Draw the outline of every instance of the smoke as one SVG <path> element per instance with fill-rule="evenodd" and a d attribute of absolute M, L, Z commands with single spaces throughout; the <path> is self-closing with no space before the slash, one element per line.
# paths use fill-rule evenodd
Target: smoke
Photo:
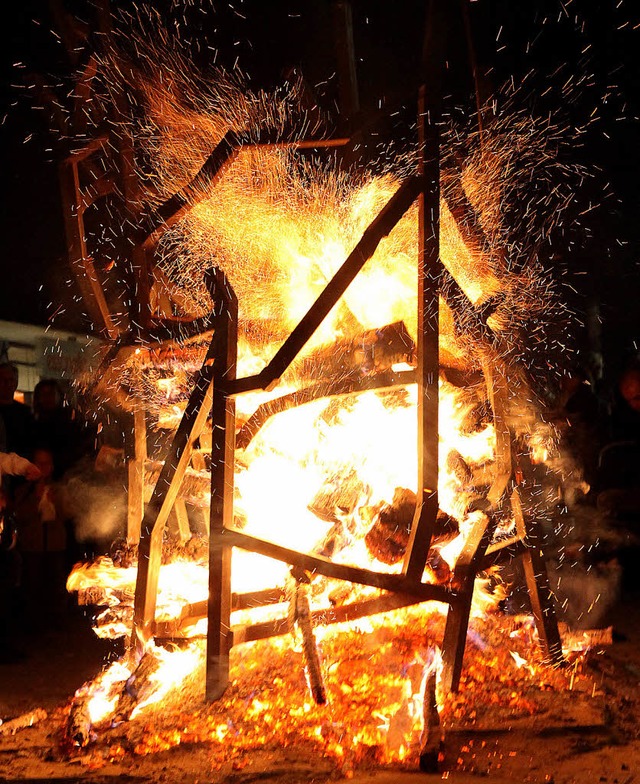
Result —
<path fill-rule="evenodd" d="M 566 622 L 572 629 L 585 629 L 598 628 L 606 624 L 609 611 L 619 599 L 622 574 L 622 567 L 614 557 L 609 561 L 591 565 L 580 563 L 566 564 L 555 570 L 551 567 L 549 575 L 552 589 L 556 598 L 556 606 L 560 619 Z"/>
<path fill-rule="evenodd" d="M 60 488 L 65 515 L 72 521 L 76 540 L 81 543 L 93 542 L 99 545 L 108 544 L 123 533 L 126 529 L 126 515 L 127 511 L 126 492 L 123 482 L 114 476 L 104 476 L 97 473 L 92 469 L 85 467 L 75 472 L 65 479 Z"/>

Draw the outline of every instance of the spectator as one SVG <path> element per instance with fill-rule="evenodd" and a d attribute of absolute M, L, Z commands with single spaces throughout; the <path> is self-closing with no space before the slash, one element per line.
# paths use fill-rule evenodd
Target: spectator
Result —
<path fill-rule="evenodd" d="M 29 624 L 35 628 L 42 627 L 60 620 L 66 607 L 66 571 L 67 531 L 56 488 L 52 481 L 54 466 L 51 449 L 39 446 L 34 451 L 34 463 L 40 471 L 41 477 L 35 482 L 18 487 L 15 495 L 14 510 L 18 536 L 18 547 L 22 560 L 22 591 Z"/>
<path fill-rule="evenodd" d="M 14 452 L 23 457 L 29 457 L 34 443 L 34 421 L 29 407 L 15 400 L 14 396 L 18 386 L 18 370 L 16 366 L 10 363 L 1 363 L 0 368 L 0 416 L 3 420 L 5 441 L 0 446 L 0 450 L 4 452 Z"/>
<path fill-rule="evenodd" d="M 7 496 L 0 483 L 0 663 L 9 663 L 19 660 L 24 655 L 15 648 L 12 621 L 15 610 L 16 596 L 20 578 L 20 559 L 16 549 L 17 539 L 17 526 L 14 518 L 7 509 Z M 38 479 L 42 473 L 35 465 L 15 454 L 0 453 L 0 476 L 4 473 L 21 475 L 33 480 Z"/>
<path fill-rule="evenodd" d="M 612 412 L 611 423 L 611 441 L 601 450 L 599 465 L 599 484 L 600 492 L 597 499 L 598 509 L 612 518 L 625 521 L 640 522 L 640 365 L 634 361 L 623 371 L 618 382 L 618 398 Z"/>
<path fill-rule="evenodd" d="M 65 404 L 63 391 L 55 379 L 41 379 L 34 389 L 33 408 L 35 423 L 35 442 L 42 446 L 46 445 L 53 452 L 54 462 L 54 479 L 59 479 L 82 458 L 86 451 L 92 448 L 86 443 L 89 437 L 88 430 L 84 427 L 75 409 Z"/>

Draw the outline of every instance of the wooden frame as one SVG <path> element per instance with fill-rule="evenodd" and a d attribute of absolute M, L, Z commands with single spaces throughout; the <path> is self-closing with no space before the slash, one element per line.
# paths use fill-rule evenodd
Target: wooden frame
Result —
<path fill-rule="evenodd" d="M 227 685 L 229 648 L 238 642 L 283 633 L 280 620 L 241 629 L 230 630 L 230 615 L 234 600 L 230 590 L 231 548 L 241 547 L 326 576 L 377 587 L 389 592 L 379 598 L 334 610 L 333 618 L 344 620 L 432 599 L 449 604 L 444 642 L 445 688 L 458 688 L 474 584 L 478 572 L 507 552 L 502 545 L 492 545 L 496 509 L 504 503 L 513 480 L 510 453 L 511 437 L 500 415 L 506 396 L 487 364 L 485 377 L 498 432 L 498 474 L 483 506 L 484 518 L 468 539 L 449 586 L 425 584 L 421 581 L 433 535 L 438 505 L 438 298 L 448 292 L 464 296 L 439 259 L 440 188 L 468 247 L 482 249 L 486 243 L 476 214 L 466 198 L 458 173 L 441 171 L 438 133 L 444 71 L 448 5 L 437 0 L 429 1 L 423 72 L 418 118 L 421 157 L 418 175 L 407 178 L 369 227 L 342 266 L 264 370 L 255 376 L 235 378 L 237 299 L 221 271 L 212 271 L 208 281 L 214 307 L 210 318 L 190 324 L 152 321 L 149 305 L 149 259 L 162 233 L 188 209 L 189 199 L 202 182 L 217 182 L 242 146 L 284 144 L 311 147 L 343 146 L 348 139 L 282 141 L 285 136 L 250 140 L 230 131 L 224 136 L 191 183 L 167 201 L 139 227 L 131 257 L 132 302 L 128 332 L 113 321 L 84 238 L 83 211 L 117 188 L 109 174 L 96 180 L 89 191 L 81 189 L 79 170 L 112 139 L 100 136 L 67 156 L 60 169 L 69 257 L 92 320 L 114 342 L 107 358 L 116 359 L 121 348 L 129 352 L 134 341 L 172 340 L 213 329 L 213 338 L 147 508 L 142 499 L 144 455 L 144 413 L 137 413 L 130 465 L 129 539 L 140 541 L 131 648 L 140 650 L 159 630 L 154 623 L 163 529 L 172 511 L 186 534 L 184 516 L 178 493 L 195 444 L 210 414 L 213 422 L 209 563 L 207 698 L 218 698 Z M 418 384 L 418 500 L 401 575 L 391 575 L 334 563 L 330 559 L 291 550 L 233 530 L 234 398 L 237 393 L 274 386 L 374 251 L 417 198 L 419 202 L 418 368 L 409 374 Z M 563 658 L 537 523 L 524 520 L 516 488 L 512 488 L 511 499 L 519 534 L 508 543 L 522 555 L 540 640 L 548 658 L 557 664 Z M 136 202 L 135 183 L 131 175 L 131 144 L 121 140 L 119 189 L 132 212 Z M 496 340 L 483 314 L 470 310 L 476 318 L 477 339 L 489 346 Z M 84 72 L 78 102 L 88 99 L 97 63 L 91 59 Z M 385 381 L 392 385 L 402 380 L 393 376 Z M 273 601 L 273 591 L 263 598 Z"/>
<path fill-rule="evenodd" d="M 164 509 L 180 481 L 180 461 L 176 462 L 210 399 L 212 404 L 212 485 L 206 693 L 211 701 L 220 697 L 228 683 L 229 649 L 239 642 L 282 633 L 283 623 L 278 620 L 233 630 L 230 618 L 232 605 L 230 563 L 231 547 L 238 546 L 315 573 L 383 589 L 391 593 L 357 608 L 341 607 L 338 614 L 342 619 L 429 600 L 441 601 L 450 605 L 443 646 L 445 688 L 457 690 L 462 666 L 466 634 L 476 575 L 483 568 L 496 525 L 493 510 L 502 502 L 511 475 L 510 438 L 502 423 L 501 401 L 505 399 L 488 370 L 486 376 L 490 397 L 501 433 L 498 439 L 498 473 L 483 508 L 487 515 L 468 540 L 454 573 L 453 587 L 421 582 L 432 538 L 437 506 L 437 429 L 433 425 L 434 400 L 437 412 L 438 359 L 437 341 L 438 283 L 438 243 L 426 244 L 425 236 L 438 237 L 432 217 L 439 211 L 432 205 L 440 199 L 437 188 L 426 194 L 426 176 L 407 179 L 366 230 L 358 244 L 265 369 L 255 376 L 235 379 L 235 360 L 237 300 L 224 275 L 218 270 L 209 277 L 215 317 L 214 338 L 169 455 L 154 494 L 154 503 L 141 539 L 140 562 L 146 565 L 138 574 L 133 638 L 142 644 L 154 634 L 155 592 L 159 564 L 161 515 L 153 521 L 154 509 Z M 420 221 L 421 244 L 418 368 L 415 374 L 423 404 L 419 408 L 419 481 L 424 493 L 416 511 L 401 575 L 391 575 L 333 562 L 328 558 L 298 552 L 233 529 L 233 473 L 235 441 L 233 398 L 236 394 L 273 385 L 291 363 L 377 247 L 382 237 L 389 233 L 418 196 L 422 215 L 431 217 Z M 539 607 L 536 618 L 545 655 L 556 663 L 562 658 L 551 595 L 545 587 L 544 562 L 538 558 L 529 588 Z M 525 526 L 522 519 L 518 530 L 524 535 Z"/>

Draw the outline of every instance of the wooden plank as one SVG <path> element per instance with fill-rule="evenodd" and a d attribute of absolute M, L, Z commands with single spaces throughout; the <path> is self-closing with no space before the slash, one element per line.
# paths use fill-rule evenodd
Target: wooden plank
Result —
<path fill-rule="evenodd" d="M 137 544 L 140 538 L 141 526 L 144 514 L 145 462 L 147 458 L 146 423 L 145 412 L 141 409 L 136 409 L 134 413 L 134 454 L 127 460 L 128 479 L 127 540 L 129 544 Z"/>
<path fill-rule="evenodd" d="M 225 537 L 225 528 L 233 526 L 235 451 L 235 400 L 226 393 L 225 383 L 234 379 L 236 374 L 238 306 L 237 298 L 224 273 L 217 269 L 207 274 L 207 286 L 213 302 L 216 315 L 215 330 L 217 348 L 213 365 L 214 374 L 212 408 L 211 491 L 209 544 L 209 583 L 206 667 L 206 698 L 211 701 L 218 699 L 227 688 L 229 680 L 230 620 L 231 606 L 231 547 Z"/>
<path fill-rule="evenodd" d="M 148 233 L 141 243 L 145 249 L 153 249 L 166 229 L 175 224 L 191 207 L 189 201 L 191 197 L 200 193 L 205 186 L 209 187 L 217 181 L 238 155 L 239 147 L 237 134 L 233 131 L 229 130 L 211 153 L 193 180 L 181 190 L 158 207 L 149 220 L 150 228 Z"/>
<path fill-rule="evenodd" d="M 367 261 L 375 252 L 381 240 L 389 234 L 420 193 L 422 180 L 418 177 L 409 177 L 402 184 L 368 227 L 348 257 L 280 348 L 267 366 L 259 374 L 227 382 L 228 393 L 233 395 L 252 390 L 268 388 L 276 383 L 347 289 L 350 284 Z"/>
<path fill-rule="evenodd" d="M 311 617 L 314 625 L 330 625 L 348 622 L 361 618 L 383 613 L 422 603 L 424 599 L 417 596 L 395 592 L 376 597 L 326 609 L 312 610 Z M 290 623 L 288 617 L 280 617 L 254 624 L 241 624 L 231 627 L 231 638 L 227 640 L 230 647 L 243 643 L 283 635 L 290 632 Z M 156 630 L 156 638 L 160 640 L 183 638 L 182 629 L 195 623 L 207 615 L 207 602 L 199 602 L 188 606 L 181 618 L 176 621 L 158 622 Z M 281 603 L 286 599 L 281 589 L 269 589 L 265 591 L 242 595 L 232 594 L 232 610 L 247 609 L 264 604 Z"/>
<path fill-rule="evenodd" d="M 68 159 L 59 166 L 59 178 L 63 208 L 63 215 L 69 264 L 79 287 L 89 315 L 97 331 L 105 331 L 109 338 L 116 339 L 119 332 L 111 316 L 104 293 L 92 260 L 88 255 L 86 246 L 80 199 L 77 165 L 73 159 Z"/>
<path fill-rule="evenodd" d="M 369 585 L 387 590 L 411 594 L 425 601 L 432 600 L 451 602 L 453 594 L 445 585 L 416 583 L 407 579 L 403 574 L 391 574 L 372 571 L 364 568 L 333 562 L 325 557 L 296 551 L 252 536 L 243 532 L 225 529 L 224 536 L 225 540 L 229 545 L 238 547 L 270 557 L 315 573 L 338 579 L 365 585 Z"/>
<path fill-rule="evenodd" d="M 440 260 L 440 137 L 439 132 L 440 94 L 429 85 L 430 91 L 423 85 L 420 90 L 418 105 L 418 121 L 420 156 L 420 171 L 424 187 L 419 198 L 419 249 L 418 272 L 417 354 L 418 404 L 418 483 L 417 504 L 402 570 L 409 580 L 421 581 L 435 528 L 438 509 L 438 440 L 439 366 L 439 295 L 442 264 Z M 427 75 L 437 84 L 444 63 L 434 59 Z"/>
<path fill-rule="evenodd" d="M 538 633 L 539 642 L 546 661 L 554 666 L 561 666 L 565 664 L 555 608 L 553 594 L 550 588 L 547 569 L 544 553 L 544 537 L 540 524 L 533 516 L 526 520 L 527 536 L 526 542 L 527 546 L 522 555 L 522 562 L 533 615 Z"/>
<path fill-rule="evenodd" d="M 313 610 L 310 615 L 314 625 L 329 625 L 353 621 L 357 619 L 395 610 L 421 603 L 425 600 L 418 597 L 402 593 L 394 592 L 378 597 L 328 609 Z M 288 618 L 283 617 L 255 624 L 233 626 L 232 631 L 234 645 L 285 634 L 291 630 Z"/>
<path fill-rule="evenodd" d="M 458 691 L 462 669 L 466 639 L 476 577 L 483 558 L 497 528 L 497 518 L 492 514 L 485 514 L 481 520 L 473 527 L 457 560 L 454 572 L 454 580 L 459 589 L 456 598 L 451 605 L 448 612 L 442 648 L 443 652 L 443 666 L 441 684 L 445 691 Z"/>
<path fill-rule="evenodd" d="M 87 158 L 100 149 L 109 141 L 109 135 L 105 133 L 95 136 L 81 146 L 71 148 L 68 153 L 68 157 L 63 163 L 79 162 Z"/>
<path fill-rule="evenodd" d="M 213 363 L 216 339 L 214 335 L 202 367 L 196 377 L 194 387 L 181 420 L 170 447 L 162 470 L 154 488 L 150 501 L 146 509 L 141 528 L 134 609 L 134 618 L 131 643 L 140 649 L 152 637 L 155 614 L 163 532 L 166 521 L 176 499 L 182 479 L 188 465 L 194 441 L 199 437 L 210 410 L 212 398 Z"/>

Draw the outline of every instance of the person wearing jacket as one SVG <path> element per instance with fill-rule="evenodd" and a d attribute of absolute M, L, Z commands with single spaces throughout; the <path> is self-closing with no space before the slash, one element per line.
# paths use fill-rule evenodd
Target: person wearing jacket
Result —
<path fill-rule="evenodd" d="M 15 605 L 21 570 L 19 553 L 16 548 L 17 542 L 17 525 L 15 519 L 8 509 L 8 498 L 2 486 L 1 480 L 3 475 L 21 476 L 28 480 L 34 481 L 41 477 L 41 471 L 36 465 L 14 453 L 0 452 L 0 664 L 17 661 L 23 656 L 15 644 L 12 621 L 15 610 Z"/>

